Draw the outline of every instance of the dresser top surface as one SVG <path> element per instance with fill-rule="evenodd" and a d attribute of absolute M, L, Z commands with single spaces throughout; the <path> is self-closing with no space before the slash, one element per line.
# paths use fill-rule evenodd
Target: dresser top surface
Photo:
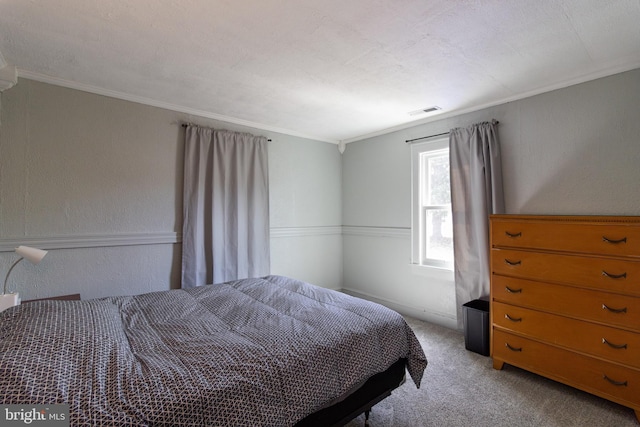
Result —
<path fill-rule="evenodd" d="M 490 219 L 496 221 L 520 221 L 543 222 L 587 223 L 621 223 L 640 224 L 640 216 L 623 216 L 601 215 L 540 215 L 518 214 L 495 214 L 490 215 Z"/>

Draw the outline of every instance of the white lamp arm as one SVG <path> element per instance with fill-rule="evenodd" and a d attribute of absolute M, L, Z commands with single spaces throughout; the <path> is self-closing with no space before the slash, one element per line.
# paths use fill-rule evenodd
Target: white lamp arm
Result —
<path fill-rule="evenodd" d="M 6 294 L 7 292 L 7 285 L 9 276 L 14 267 L 21 261 L 25 258 L 21 257 L 15 261 L 11 266 L 8 271 L 5 277 L 3 290 L 3 294 Z"/>

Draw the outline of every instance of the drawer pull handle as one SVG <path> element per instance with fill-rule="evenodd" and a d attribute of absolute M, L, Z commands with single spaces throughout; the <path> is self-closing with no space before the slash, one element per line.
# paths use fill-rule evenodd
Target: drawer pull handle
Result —
<path fill-rule="evenodd" d="M 606 344 L 612 348 L 617 349 L 627 349 L 627 344 L 622 344 L 620 345 L 614 344 L 610 342 L 605 338 L 603 338 L 602 341 L 603 344 Z"/>
<path fill-rule="evenodd" d="M 507 292 L 515 294 L 520 293 L 522 293 L 522 288 L 518 289 L 511 289 L 510 287 L 506 286 L 505 288 Z"/>
<path fill-rule="evenodd" d="M 607 380 L 610 383 L 616 386 L 627 386 L 629 382 L 625 381 L 617 381 L 610 378 L 605 374 L 604 376 L 603 374 L 603 379 Z"/>
<path fill-rule="evenodd" d="M 606 304 L 602 304 L 602 308 L 614 313 L 625 313 L 627 312 L 627 308 L 626 307 L 619 309 L 612 308 L 607 306 Z"/>
<path fill-rule="evenodd" d="M 505 314 L 505 318 L 511 321 L 516 322 L 521 322 L 522 320 L 522 318 L 514 318 L 509 315 L 510 314 Z"/>
<path fill-rule="evenodd" d="M 627 273 L 625 272 L 621 274 L 614 274 L 608 273 L 608 272 L 603 270 L 602 273 L 603 276 L 614 279 L 624 279 L 627 277 Z"/>
<path fill-rule="evenodd" d="M 602 237 L 603 242 L 614 244 L 626 243 L 627 242 L 627 238 L 625 237 L 621 239 L 610 239 L 605 236 Z"/>
<path fill-rule="evenodd" d="M 508 237 L 513 238 L 517 238 L 522 236 L 522 233 L 520 232 L 516 233 L 512 233 L 508 231 L 505 231 L 505 233 Z"/>
<path fill-rule="evenodd" d="M 508 343 L 505 343 L 505 346 L 512 351 L 517 352 L 522 352 L 522 348 L 521 347 L 517 348 L 512 346 Z"/>
<path fill-rule="evenodd" d="M 512 261 L 508 259 L 505 259 L 505 263 L 511 266 L 517 266 L 522 264 L 521 260 L 516 261 Z M 625 274 L 626 276 L 626 273 Z"/>

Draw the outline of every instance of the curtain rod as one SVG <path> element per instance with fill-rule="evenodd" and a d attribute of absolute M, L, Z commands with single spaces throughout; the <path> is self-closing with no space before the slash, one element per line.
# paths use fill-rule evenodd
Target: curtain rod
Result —
<path fill-rule="evenodd" d="M 405 143 L 409 143 L 420 140 L 425 139 L 441 136 L 449 135 L 451 133 L 449 132 L 443 132 L 445 133 L 441 133 L 427 136 L 406 140 Z M 495 120 L 491 123 L 498 124 L 499 124 L 499 121 L 495 121 Z"/>
<path fill-rule="evenodd" d="M 447 135 L 451 132 L 445 132 L 443 133 L 437 134 L 421 137 L 408 140 L 404 141 L 407 143 L 410 143 L 416 141 L 424 139 L 432 138 L 434 137 Z"/>
<path fill-rule="evenodd" d="M 184 123 L 180 125 L 184 128 L 185 128 L 191 125 L 194 126 L 198 126 L 191 123 Z M 269 142 L 273 141 L 271 139 L 267 139 L 268 143 Z"/>

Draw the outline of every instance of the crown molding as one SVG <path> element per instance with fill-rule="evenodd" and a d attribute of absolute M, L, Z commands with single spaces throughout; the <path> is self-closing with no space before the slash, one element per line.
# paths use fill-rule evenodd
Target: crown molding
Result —
<path fill-rule="evenodd" d="M 18 68 L 17 72 L 19 77 L 53 85 L 82 91 L 136 103 L 178 112 L 201 117 L 244 126 L 255 129 L 287 135 L 317 141 L 338 144 L 339 141 L 301 133 L 292 130 L 276 127 L 218 114 L 207 111 L 165 102 L 145 97 L 118 91 L 111 90 L 88 84 L 58 78 Z"/>
<path fill-rule="evenodd" d="M 525 92 L 519 93 L 510 97 L 506 97 L 495 101 L 475 106 L 436 113 L 426 118 L 407 122 L 396 126 L 383 129 L 377 131 L 343 140 L 345 144 L 372 138 L 407 129 L 421 125 L 449 118 L 481 110 L 516 101 L 560 89 L 606 77 L 640 68 L 640 60 L 614 65 L 598 71 L 573 78 Z"/>
<path fill-rule="evenodd" d="M 2 54 L 0 51 L 0 93 L 14 86 L 17 82 L 17 68 L 14 66 L 9 66 Z"/>
<path fill-rule="evenodd" d="M 15 66 L 9 65 L 0 66 L 0 93 L 6 90 L 12 88 L 16 84 L 18 79 L 17 70 Z M 4 62 L 3 58 L 0 64 Z"/>

